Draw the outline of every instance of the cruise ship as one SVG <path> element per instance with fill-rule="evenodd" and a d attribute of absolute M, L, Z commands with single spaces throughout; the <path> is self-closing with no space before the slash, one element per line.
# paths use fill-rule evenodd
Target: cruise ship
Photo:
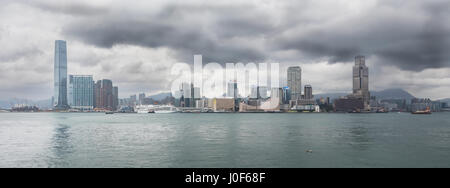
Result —
<path fill-rule="evenodd" d="M 139 105 L 141 106 L 136 106 L 136 112 L 139 114 L 143 114 L 154 113 L 154 111 L 155 107 L 152 105 Z"/>
<path fill-rule="evenodd" d="M 173 113 L 177 113 L 178 111 L 176 107 L 172 106 L 158 106 L 160 107 L 156 107 L 154 111 L 154 113 L 161 114 Z"/>

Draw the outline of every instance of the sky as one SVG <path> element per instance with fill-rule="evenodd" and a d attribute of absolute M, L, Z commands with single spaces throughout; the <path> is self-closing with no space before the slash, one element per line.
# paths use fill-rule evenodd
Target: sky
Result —
<path fill-rule="evenodd" d="M 68 45 L 68 74 L 94 75 L 94 79 L 111 79 L 119 88 L 120 98 L 142 92 L 149 94 L 170 91 L 171 83 L 175 78 L 169 74 L 172 67 L 177 62 L 193 63 L 193 55 L 202 54 L 204 63 L 211 62 L 224 63 L 276 62 L 283 66 L 297 65 L 302 67 L 302 84 L 312 84 L 315 93 L 351 92 L 351 73 L 355 55 L 365 55 L 370 74 L 370 90 L 380 90 L 400 87 L 416 96 L 437 99 L 450 97 L 450 10 L 450 0 L 283 0 L 231 0 L 221 1 L 199 0 L 153 0 L 149 1 L 129 0 L 125 1 L 105 0 L 0 0 L 0 99 L 18 98 L 47 99 L 53 95 L 53 57 L 55 40 L 66 40 Z"/>

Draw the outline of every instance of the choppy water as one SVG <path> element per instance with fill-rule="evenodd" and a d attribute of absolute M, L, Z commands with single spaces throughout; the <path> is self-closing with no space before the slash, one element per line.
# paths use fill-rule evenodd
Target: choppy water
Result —
<path fill-rule="evenodd" d="M 387 114 L 116 114 L 112 115 L 72 113 L 0 113 L 0 167 L 450 167 L 450 113 L 438 113 L 428 116 L 395 113 Z M 305 152 L 312 149 L 312 153 Z"/>

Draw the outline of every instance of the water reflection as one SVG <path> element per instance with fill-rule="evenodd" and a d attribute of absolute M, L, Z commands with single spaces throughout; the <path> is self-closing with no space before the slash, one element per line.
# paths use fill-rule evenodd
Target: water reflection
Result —
<path fill-rule="evenodd" d="M 355 117 L 351 119 L 347 127 L 346 125 L 346 132 L 348 133 L 347 137 L 349 140 L 350 145 L 355 149 L 360 150 L 366 150 L 370 149 L 370 142 L 371 144 L 372 140 L 370 137 L 370 131 L 368 127 L 371 124 L 363 117 L 355 116 Z"/>
<path fill-rule="evenodd" d="M 50 166 L 55 166 L 59 167 L 64 166 L 69 166 L 68 160 L 67 160 L 69 153 L 70 155 L 73 151 L 73 146 L 71 140 L 70 126 L 60 123 L 55 127 L 54 134 L 52 140 L 52 150 L 54 154 L 55 158 L 56 159 L 50 162 Z"/>
<path fill-rule="evenodd" d="M 357 126 L 359 127 L 351 127 L 349 130 L 351 136 L 349 137 L 351 141 L 350 143 L 355 149 L 362 150 L 368 150 L 370 146 L 371 139 L 369 138 L 368 133 L 369 130 L 365 127 Z"/>

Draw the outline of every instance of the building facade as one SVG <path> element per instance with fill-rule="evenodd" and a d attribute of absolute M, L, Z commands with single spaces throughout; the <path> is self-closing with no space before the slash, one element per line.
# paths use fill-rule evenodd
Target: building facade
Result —
<path fill-rule="evenodd" d="M 365 63 L 365 57 L 363 56 L 359 56 L 355 57 L 355 65 L 353 68 L 353 93 L 354 97 L 359 97 L 363 99 L 364 105 L 366 106 L 366 110 L 368 108 L 370 100 L 369 83 L 369 70 Z"/>
<path fill-rule="evenodd" d="M 227 86 L 227 92 L 226 97 L 231 98 L 238 98 L 238 86 L 237 82 L 229 82 Z"/>
<path fill-rule="evenodd" d="M 334 100 L 334 108 L 336 112 L 360 112 L 364 110 L 365 109 L 365 105 L 363 99 L 361 98 L 342 98 Z"/>
<path fill-rule="evenodd" d="M 100 80 L 96 82 L 94 89 L 95 89 L 94 94 L 95 92 L 95 108 L 98 110 L 110 110 L 112 111 L 117 110 L 118 100 L 118 88 L 113 87 L 113 84 L 111 80 L 103 79 L 105 80 Z"/>
<path fill-rule="evenodd" d="M 94 106 L 94 85 L 93 76 L 89 75 L 86 76 L 82 75 L 70 75 L 69 77 L 69 81 L 68 86 L 69 84 L 68 97 L 69 105 L 71 108 L 83 110 L 92 110 Z"/>
<path fill-rule="evenodd" d="M 301 89 L 302 91 L 301 84 L 301 67 L 297 66 L 293 67 L 289 67 L 287 73 L 287 84 L 290 90 L 291 94 L 291 100 L 297 100 L 301 99 Z"/>
<path fill-rule="evenodd" d="M 304 92 L 304 99 L 308 100 L 313 99 L 314 99 L 312 88 L 312 86 L 310 85 L 305 85 Z"/>
<path fill-rule="evenodd" d="M 67 50 L 66 41 L 58 40 L 55 43 L 54 66 L 54 98 L 53 107 L 56 109 L 67 109 L 69 108 L 67 96 L 67 89 L 68 91 L 67 84 L 68 80 L 67 79 Z"/>

